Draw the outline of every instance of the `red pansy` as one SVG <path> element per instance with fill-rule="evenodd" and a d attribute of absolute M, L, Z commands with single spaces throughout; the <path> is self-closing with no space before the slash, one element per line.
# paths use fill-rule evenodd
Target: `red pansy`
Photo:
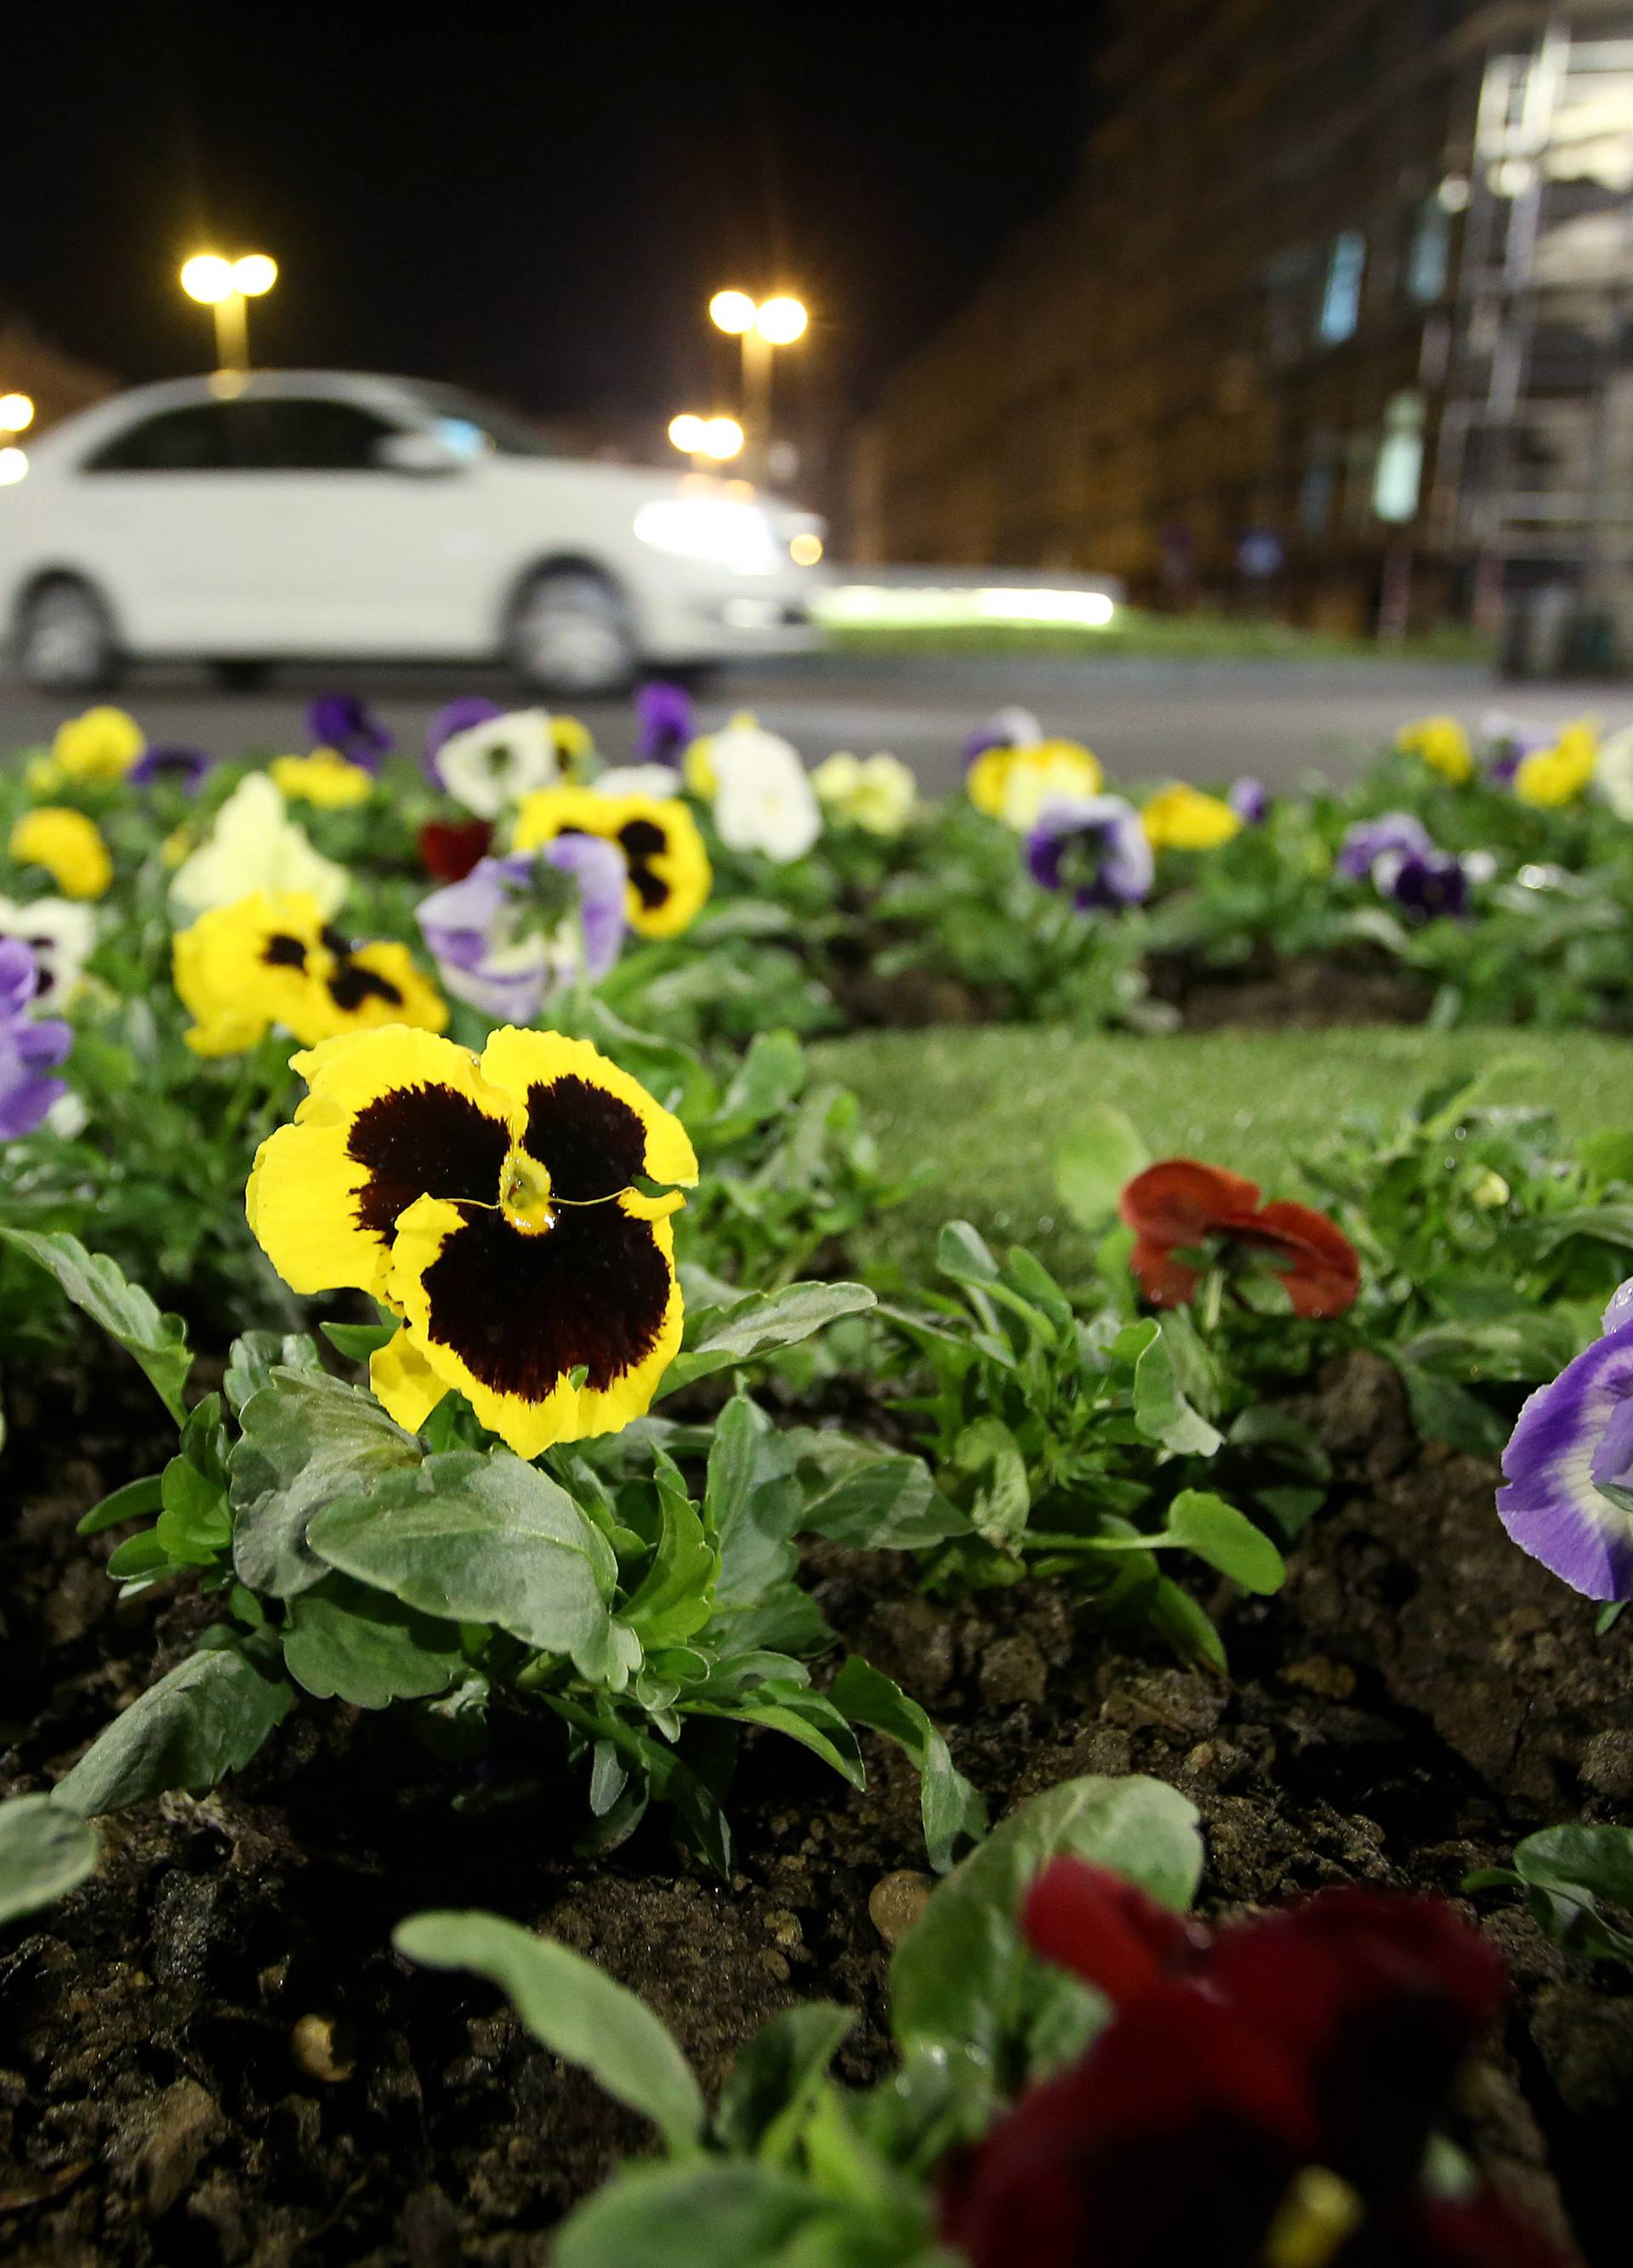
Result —
<path fill-rule="evenodd" d="M 473 819 L 462 821 L 429 821 L 421 829 L 418 839 L 419 853 L 427 873 L 439 882 L 452 883 L 464 879 L 491 848 L 494 830 L 489 821 Z"/>
<path fill-rule="evenodd" d="M 1286 1200 L 1261 1205 L 1259 1186 L 1227 1170 L 1193 1160 L 1178 1159 L 1150 1166 L 1127 1184 L 1119 1201 L 1121 1218 L 1136 1233 L 1130 1265 L 1145 1299 L 1159 1307 L 1183 1304 L 1193 1297 L 1202 1272 L 1176 1255 L 1217 1238 L 1256 1252 L 1270 1262 L 1284 1284 L 1295 1314 L 1312 1318 L 1335 1316 L 1353 1304 L 1359 1288 L 1359 1263 L 1353 1247 L 1326 1215 Z"/>

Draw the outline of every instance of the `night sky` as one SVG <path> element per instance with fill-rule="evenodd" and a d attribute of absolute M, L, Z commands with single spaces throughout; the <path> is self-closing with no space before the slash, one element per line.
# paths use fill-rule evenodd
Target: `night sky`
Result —
<path fill-rule="evenodd" d="M 729 394 L 730 348 L 709 334 L 703 306 L 720 285 L 798 289 L 816 318 L 798 379 L 827 423 L 844 416 L 950 307 L 996 246 L 1068 178 L 1086 110 L 1088 11 L 1015 11 L 908 6 L 726 8 L 423 8 L 133 5 L 121 10 L 60 0 L 51 8 L 12 10 L 5 33 L 4 129 L 10 213 L 0 250 L 0 303 L 71 352 L 133 380 L 204 366 L 209 317 L 181 298 L 174 277 L 188 251 L 266 249 L 281 262 L 280 284 L 253 313 L 257 361 L 388 369 L 458 379 L 542 413 L 661 414 Z"/>

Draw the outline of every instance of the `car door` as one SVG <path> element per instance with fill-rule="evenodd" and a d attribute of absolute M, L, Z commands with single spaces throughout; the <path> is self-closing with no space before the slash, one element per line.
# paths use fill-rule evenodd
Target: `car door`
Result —
<path fill-rule="evenodd" d="M 232 405 L 233 453 L 241 487 L 246 551 L 240 571 L 277 641 L 269 651 L 299 654 L 384 655 L 455 652 L 450 635 L 450 579 L 443 562 L 455 556 L 472 510 L 466 475 L 455 469 L 431 475 L 399 470 L 389 462 L 386 446 L 403 427 L 362 401 L 338 394 L 280 392 L 245 395 Z"/>
<path fill-rule="evenodd" d="M 247 618 L 233 572 L 242 549 L 238 490 L 233 467 L 227 403 L 196 400 L 164 409 L 125 428 L 85 460 L 72 480 L 65 533 L 77 560 L 107 593 L 127 644 L 137 652 L 232 652 Z"/>

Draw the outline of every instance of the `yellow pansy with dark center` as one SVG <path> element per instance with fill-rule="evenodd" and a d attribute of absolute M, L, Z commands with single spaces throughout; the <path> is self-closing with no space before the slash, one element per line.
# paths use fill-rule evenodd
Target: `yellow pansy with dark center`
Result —
<path fill-rule="evenodd" d="M 639 934 L 661 938 L 676 935 L 687 928 L 708 899 L 713 875 L 704 840 L 690 807 L 677 797 L 602 795 L 588 788 L 564 787 L 540 790 L 524 798 L 519 806 L 512 847 L 518 850 L 534 850 L 565 835 L 591 835 L 615 843 L 624 855 L 629 879 L 625 916 Z"/>
<path fill-rule="evenodd" d="M 645 1411 L 680 1342 L 683 1312 L 668 1216 L 683 1202 L 677 1188 L 647 1196 L 636 1182 L 694 1183 L 697 1160 L 681 1124 L 588 1042 L 507 1027 L 492 1034 L 481 1057 L 425 1033 L 388 1027 L 328 1042 L 294 1060 L 311 1087 L 294 1120 L 261 1147 L 246 1199 L 251 1227 L 281 1275 L 301 1293 L 354 1286 L 384 1301 L 403 1321 L 396 1336 L 373 1359 L 371 1384 L 393 1418 L 415 1431 L 450 1389 L 464 1392 L 482 1422 L 524 1457 L 558 1441 L 617 1430 Z"/>
<path fill-rule="evenodd" d="M 185 1037 L 195 1052 L 212 1057 L 241 1051 L 277 1027 L 307 1045 L 347 1032 L 396 1022 L 439 1032 L 447 1022 L 447 1006 L 403 944 L 387 939 L 355 946 L 323 920 L 319 903 L 308 893 L 257 894 L 206 912 L 174 939 L 173 962 L 176 990 L 196 1020 Z"/>

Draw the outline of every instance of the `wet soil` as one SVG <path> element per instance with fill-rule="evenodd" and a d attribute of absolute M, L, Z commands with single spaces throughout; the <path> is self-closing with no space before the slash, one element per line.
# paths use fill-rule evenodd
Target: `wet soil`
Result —
<path fill-rule="evenodd" d="M 1435 997 L 1432 984 L 1379 956 L 1377 961 L 1308 956 L 1284 961 L 1266 951 L 1238 970 L 1222 972 L 1188 957 L 1155 958 L 1147 967 L 1152 997 L 1179 1008 L 1184 1030 L 1204 1031 L 1234 1027 L 1304 1030 L 1365 1024 L 1412 1025 L 1425 1021 Z"/>
<path fill-rule="evenodd" d="M 508 1714 L 482 1764 L 432 1765 L 393 1719 L 307 1702 L 232 1787 L 106 1822 L 99 1874 L 59 1906 L 0 1935 L 0 2252 L 21 2268 L 70 2264 L 536 2267 L 548 2259 L 550 2227 L 644 2131 L 526 2037 L 490 1988 L 411 1969 L 388 1949 L 394 1923 L 428 1904 L 484 1904 L 558 1933 L 646 1995 L 675 2029 L 711 2088 L 757 2023 L 791 1999 L 824 1993 L 861 2012 L 840 2070 L 860 2082 L 883 2069 L 886 1941 L 922 1867 L 914 1780 L 897 1756 L 870 1743 L 871 1786 L 855 1795 L 785 1742 L 750 1744 L 735 1794 L 735 1871 L 722 1883 L 676 1850 L 659 1824 L 594 1869 L 570 1854 L 575 1805 L 536 1719 Z M 1593 1638 L 1591 1609 L 1509 1545 L 1492 1512 L 1492 1466 L 1418 1447 L 1388 1368 L 1361 1356 L 1327 1376 L 1308 1408 L 1341 1475 L 1333 1503 L 1293 1550 L 1289 1587 L 1272 1601 L 1216 1597 L 1234 1666 L 1228 1683 L 1077 1626 L 1058 1592 L 1029 1584 L 950 1607 L 919 1596 L 902 1561 L 822 1548 L 808 1571 L 835 1626 L 927 1702 L 995 1811 L 1076 1772 L 1156 1772 L 1199 1804 L 1208 1844 L 1203 1909 L 1213 1914 L 1345 1880 L 1422 1887 L 1447 1894 L 1537 1824 L 1584 1816 L 1633 1821 L 1633 1629 Z M 1553 2233 L 1569 2258 L 1625 2258 L 1619 2140 L 1633 2102 L 1633 1991 L 1547 1948 L 1520 1905 L 1489 1894 L 1478 1900 L 1515 1979 L 1508 2027 L 1470 2073 L 1459 2104 L 1458 2137 Z M 83 1387 L 75 1455 L 45 1489 L 22 1468 L 23 1506 L 0 1549 L 8 1638 L 0 1670 L 0 1790 L 48 1786 L 100 1726 L 190 1644 L 204 1610 L 155 1594 L 119 1607 L 99 1569 L 111 1539 L 76 1540 L 72 1521 L 110 1479 L 140 1469 L 129 1443 L 145 1418 L 107 1402 L 100 1383 Z"/>

